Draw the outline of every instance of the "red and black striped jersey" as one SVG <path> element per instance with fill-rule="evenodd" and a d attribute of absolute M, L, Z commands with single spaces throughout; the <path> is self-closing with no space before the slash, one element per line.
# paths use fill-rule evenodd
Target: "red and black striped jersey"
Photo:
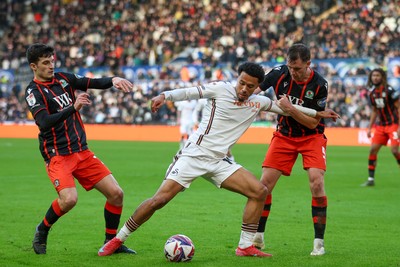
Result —
<path fill-rule="evenodd" d="M 83 123 L 79 113 L 74 108 L 76 90 L 86 91 L 90 88 L 108 89 L 112 86 L 112 78 L 105 78 L 93 79 L 69 73 L 58 72 L 54 74 L 53 80 L 46 82 L 42 82 L 35 79 L 30 82 L 25 91 L 25 99 L 29 109 L 35 119 L 35 123 L 38 125 L 40 132 L 38 137 L 40 145 L 40 150 L 43 157 L 46 161 L 56 155 L 66 155 L 85 150 L 88 148 L 86 139 L 86 135 Z"/>
<path fill-rule="evenodd" d="M 399 124 L 399 117 L 398 110 L 395 104 L 399 98 L 399 91 L 396 90 L 389 86 L 385 87 L 381 85 L 382 86 L 375 87 L 375 86 L 369 89 L 369 100 L 372 106 L 376 108 L 379 120 L 375 123 L 378 125 L 385 126 L 395 124 Z"/>
<path fill-rule="evenodd" d="M 292 103 L 319 111 L 325 110 L 328 91 L 328 83 L 322 76 L 313 70 L 309 78 L 306 82 L 297 82 L 293 80 L 286 65 L 282 65 L 272 69 L 269 73 L 266 74 L 263 83 L 260 84 L 260 89 L 264 91 L 272 87 L 277 98 L 279 99 L 281 95 L 286 95 Z M 304 126 L 291 117 L 289 117 L 278 115 L 277 122 L 277 131 L 281 132 L 283 135 L 291 137 L 299 137 L 324 133 L 325 126 L 324 119 L 321 119 L 318 125 L 315 129 L 310 129 Z"/>

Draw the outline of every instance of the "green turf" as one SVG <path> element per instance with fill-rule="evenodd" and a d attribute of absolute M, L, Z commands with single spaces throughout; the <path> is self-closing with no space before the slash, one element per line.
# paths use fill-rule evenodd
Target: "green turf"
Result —
<path fill-rule="evenodd" d="M 326 175 L 326 188 L 328 199 L 328 219 L 325 239 L 327 254 L 321 257 L 308 256 L 312 248 L 313 234 L 311 215 L 311 200 L 306 173 L 301 168 L 301 157 L 295 166 L 291 177 L 282 177 L 275 188 L 271 213 L 267 227 L 267 251 L 273 254 L 272 258 L 240 258 L 233 255 L 239 239 L 242 212 L 245 202 L 244 197 L 224 190 L 220 190 L 200 178 L 193 183 L 191 188 L 180 194 L 170 203 L 156 214 L 127 240 L 126 245 L 137 250 L 138 255 L 115 255 L 108 257 L 98 257 L 96 253 L 104 240 L 103 196 L 95 191 L 86 192 L 79 187 L 79 200 L 77 206 L 54 225 L 48 239 L 48 255 L 34 255 L 31 244 L 35 226 L 42 218 L 56 195 L 47 177 L 36 139 L 0 139 L 1 188 L 0 266 L 169 266 L 176 264 L 166 262 L 163 255 L 163 245 L 168 237 L 178 232 L 187 235 L 195 242 L 196 250 L 193 262 L 185 263 L 189 266 L 384 266 L 400 266 L 400 172 L 388 148 L 383 148 L 380 155 L 375 188 L 363 188 L 359 186 L 366 179 L 368 147 L 328 147 L 328 171 Z M 171 160 L 178 147 L 178 143 L 161 143 L 90 141 L 90 147 L 106 164 L 113 172 L 125 192 L 125 203 L 121 225 L 142 201 L 152 195 L 158 187 Z M 259 177 L 261 172 L 260 167 L 267 145 L 237 145 L 233 149 L 236 160 Z"/>

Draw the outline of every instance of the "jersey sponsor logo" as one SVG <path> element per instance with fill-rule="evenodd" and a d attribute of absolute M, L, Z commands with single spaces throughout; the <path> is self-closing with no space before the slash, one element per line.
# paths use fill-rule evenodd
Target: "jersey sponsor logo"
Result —
<path fill-rule="evenodd" d="M 385 102 L 384 98 L 376 98 L 375 100 L 375 104 L 376 108 L 384 108 L 385 106 Z"/>
<path fill-rule="evenodd" d="M 305 98 L 312 99 L 313 99 L 314 95 L 314 92 L 310 90 L 307 90 L 305 94 Z"/>
<path fill-rule="evenodd" d="M 67 85 L 68 86 L 67 80 L 66 82 L 64 79 L 61 79 L 60 82 L 61 85 L 64 89 Z"/>
<path fill-rule="evenodd" d="M 288 96 L 289 101 L 293 104 L 294 104 L 302 106 L 304 102 L 303 100 L 296 97 L 290 95 L 284 94 L 287 98 Z"/>
<path fill-rule="evenodd" d="M 26 98 L 28 105 L 31 106 L 35 105 L 36 101 L 36 99 L 33 93 L 30 93 Z"/>
<path fill-rule="evenodd" d="M 261 107 L 261 103 L 260 102 L 256 102 L 245 100 L 247 101 L 236 101 L 235 100 L 234 105 L 241 106 L 256 108 L 260 109 L 259 108 Z"/>
<path fill-rule="evenodd" d="M 72 103 L 72 99 L 70 98 L 68 93 L 67 92 L 59 96 L 54 97 L 54 98 L 52 99 L 58 103 L 60 107 L 59 111 L 63 110 L 64 108 L 69 107 Z"/>

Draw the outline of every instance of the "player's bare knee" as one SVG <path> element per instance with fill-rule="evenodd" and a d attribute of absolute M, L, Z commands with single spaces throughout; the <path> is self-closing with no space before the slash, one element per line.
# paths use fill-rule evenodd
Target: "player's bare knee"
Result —
<path fill-rule="evenodd" d="M 256 193 L 254 198 L 258 200 L 256 201 L 265 201 L 265 199 L 268 193 L 267 187 L 262 184 L 260 184 L 260 187 L 259 185 L 256 191 L 255 191 Z"/>
<path fill-rule="evenodd" d="M 60 200 L 60 207 L 62 211 L 66 212 L 70 210 L 77 204 L 78 198 L 75 196 L 66 196 L 61 199 Z"/>
<path fill-rule="evenodd" d="M 118 205 L 120 202 L 122 205 L 124 194 L 124 193 L 122 189 L 118 187 L 112 194 L 112 196 L 107 200 L 111 203 L 115 203 L 113 204 Z"/>
<path fill-rule="evenodd" d="M 323 180 L 318 180 L 314 181 L 311 185 L 311 191 L 313 196 L 324 194 L 324 184 Z"/>

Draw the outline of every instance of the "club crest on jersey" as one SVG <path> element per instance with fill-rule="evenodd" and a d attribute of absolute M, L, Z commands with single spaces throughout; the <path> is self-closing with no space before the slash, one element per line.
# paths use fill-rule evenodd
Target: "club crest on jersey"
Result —
<path fill-rule="evenodd" d="M 35 105 L 36 101 L 36 99 L 33 93 L 30 93 L 26 98 L 28 105 L 31 106 Z"/>
<path fill-rule="evenodd" d="M 68 84 L 64 79 L 61 79 L 60 82 L 61 86 L 64 88 L 69 85 Z"/>
<path fill-rule="evenodd" d="M 312 99 L 313 99 L 314 95 L 314 92 L 309 90 L 307 92 L 306 90 L 305 97 L 305 98 Z"/>

